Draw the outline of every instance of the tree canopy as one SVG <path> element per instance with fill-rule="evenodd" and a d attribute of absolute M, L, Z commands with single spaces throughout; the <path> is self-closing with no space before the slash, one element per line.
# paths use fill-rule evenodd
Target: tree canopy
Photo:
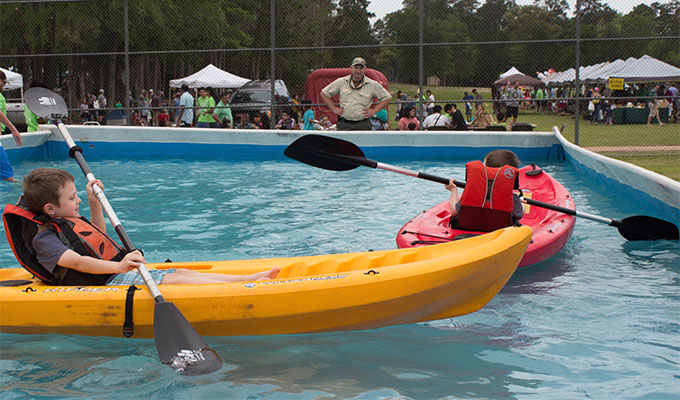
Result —
<path fill-rule="evenodd" d="M 487 86 L 512 65 L 529 74 L 551 68 L 561 70 L 573 67 L 575 50 L 575 19 L 565 0 L 536 0 L 530 5 L 517 5 L 514 0 L 424 0 L 424 76 L 437 75 L 443 84 Z M 169 80 L 192 73 L 210 63 L 235 74 L 253 79 L 267 79 L 270 74 L 270 3 L 262 0 L 195 0 L 189 3 L 169 0 L 128 0 L 130 68 L 130 79 L 134 94 L 145 88 L 164 88 Z M 0 3 L 0 64 L 23 73 L 26 82 L 39 81 L 58 87 L 66 82 L 75 98 L 104 87 L 111 97 L 123 98 L 125 75 L 125 45 L 124 2 L 113 0 Z M 418 0 L 403 0 L 403 8 L 377 20 L 368 10 L 370 0 L 277 0 L 275 4 L 275 74 L 277 79 L 284 79 L 293 93 L 300 91 L 309 72 L 318 68 L 347 67 L 354 56 L 363 56 L 371 67 L 382 71 L 393 82 L 418 83 L 418 45 L 419 33 Z M 680 0 L 663 4 L 639 5 L 623 16 L 599 0 L 583 0 L 581 22 L 581 61 L 583 65 L 646 54 L 680 66 L 680 47 L 677 42 L 680 31 Z M 636 38 L 632 40 L 611 40 L 617 38 Z"/>

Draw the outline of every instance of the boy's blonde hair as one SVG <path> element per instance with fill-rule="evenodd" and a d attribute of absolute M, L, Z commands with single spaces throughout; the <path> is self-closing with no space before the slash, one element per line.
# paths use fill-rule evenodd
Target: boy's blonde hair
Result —
<path fill-rule="evenodd" d="M 494 150 L 488 153 L 485 158 L 485 166 L 496 168 L 501 167 L 506 164 L 516 168 L 520 168 L 521 162 L 515 153 L 509 150 L 503 150 Z"/>
<path fill-rule="evenodd" d="M 68 172 L 64 170 L 51 168 L 37 168 L 24 177 L 22 185 L 25 199 L 30 211 L 37 214 L 43 213 L 44 204 L 51 203 L 59 206 L 59 190 L 66 185 L 67 182 L 74 182 L 73 176 Z"/>

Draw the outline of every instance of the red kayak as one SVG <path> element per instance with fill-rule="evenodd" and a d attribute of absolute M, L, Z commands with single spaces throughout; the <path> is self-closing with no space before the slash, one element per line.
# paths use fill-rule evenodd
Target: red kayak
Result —
<path fill-rule="evenodd" d="M 520 223 L 533 229 L 532 239 L 525 254 L 520 263 L 519 267 L 535 264 L 545 260 L 557 253 L 565 246 L 572 234 L 575 222 L 575 217 L 533 205 L 525 204 L 525 213 Z M 398 248 L 403 248 L 428 245 L 450 241 L 485 233 L 452 229 L 449 225 L 450 214 L 448 199 L 418 215 L 406 223 L 400 230 L 396 240 Z M 554 205 L 575 210 L 575 203 L 565 188 L 557 181 L 541 169 L 531 165 L 520 169 L 519 174 L 520 189 L 525 197 Z"/>

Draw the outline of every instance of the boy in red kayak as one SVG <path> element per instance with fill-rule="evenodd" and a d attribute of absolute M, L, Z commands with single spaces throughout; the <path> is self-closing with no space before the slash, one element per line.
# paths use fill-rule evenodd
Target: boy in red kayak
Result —
<path fill-rule="evenodd" d="M 46 168 L 38 168 L 27 174 L 23 181 L 24 197 L 29 213 L 23 216 L 38 224 L 37 232 L 30 243 L 34 253 L 32 269 L 37 269 L 53 283 L 65 285 L 120 285 L 145 284 L 136 268 L 146 261 L 139 250 L 128 252 L 122 249 L 105 233 L 106 225 L 101 206 L 93 190 L 93 185 L 97 184 L 104 190 L 100 180 L 89 181 L 85 189 L 88 196 L 92 223 L 79 215 L 79 205 L 81 200 L 78 196 L 73 176 L 65 170 Z M 270 270 L 248 275 L 234 275 L 202 273 L 186 269 L 148 270 L 157 284 L 195 284 L 246 281 L 275 278 L 279 272 L 279 267 Z M 10 243 L 19 261 L 26 267 L 27 254 L 18 255 L 16 243 Z"/>
<path fill-rule="evenodd" d="M 516 154 L 508 150 L 495 150 L 488 153 L 483 162 L 475 161 L 466 164 L 466 185 L 460 200 L 453 179 L 445 188 L 451 192 L 449 203 L 451 215 L 450 223 L 453 228 L 465 230 L 480 231 L 490 231 L 517 224 L 524 214 L 524 207 L 519 196 L 512 191 L 519 189 L 518 178 L 518 169 L 521 163 Z"/>

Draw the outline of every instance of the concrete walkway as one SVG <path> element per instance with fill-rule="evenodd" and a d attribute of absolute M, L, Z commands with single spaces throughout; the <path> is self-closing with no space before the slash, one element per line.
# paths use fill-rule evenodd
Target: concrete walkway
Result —
<path fill-rule="evenodd" d="M 657 152 L 668 152 L 666 151 L 680 152 L 680 146 L 676 145 L 666 145 L 664 146 L 603 146 L 585 147 L 585 149 L 595 152 L 636 152 L 640 151 Z"/>

